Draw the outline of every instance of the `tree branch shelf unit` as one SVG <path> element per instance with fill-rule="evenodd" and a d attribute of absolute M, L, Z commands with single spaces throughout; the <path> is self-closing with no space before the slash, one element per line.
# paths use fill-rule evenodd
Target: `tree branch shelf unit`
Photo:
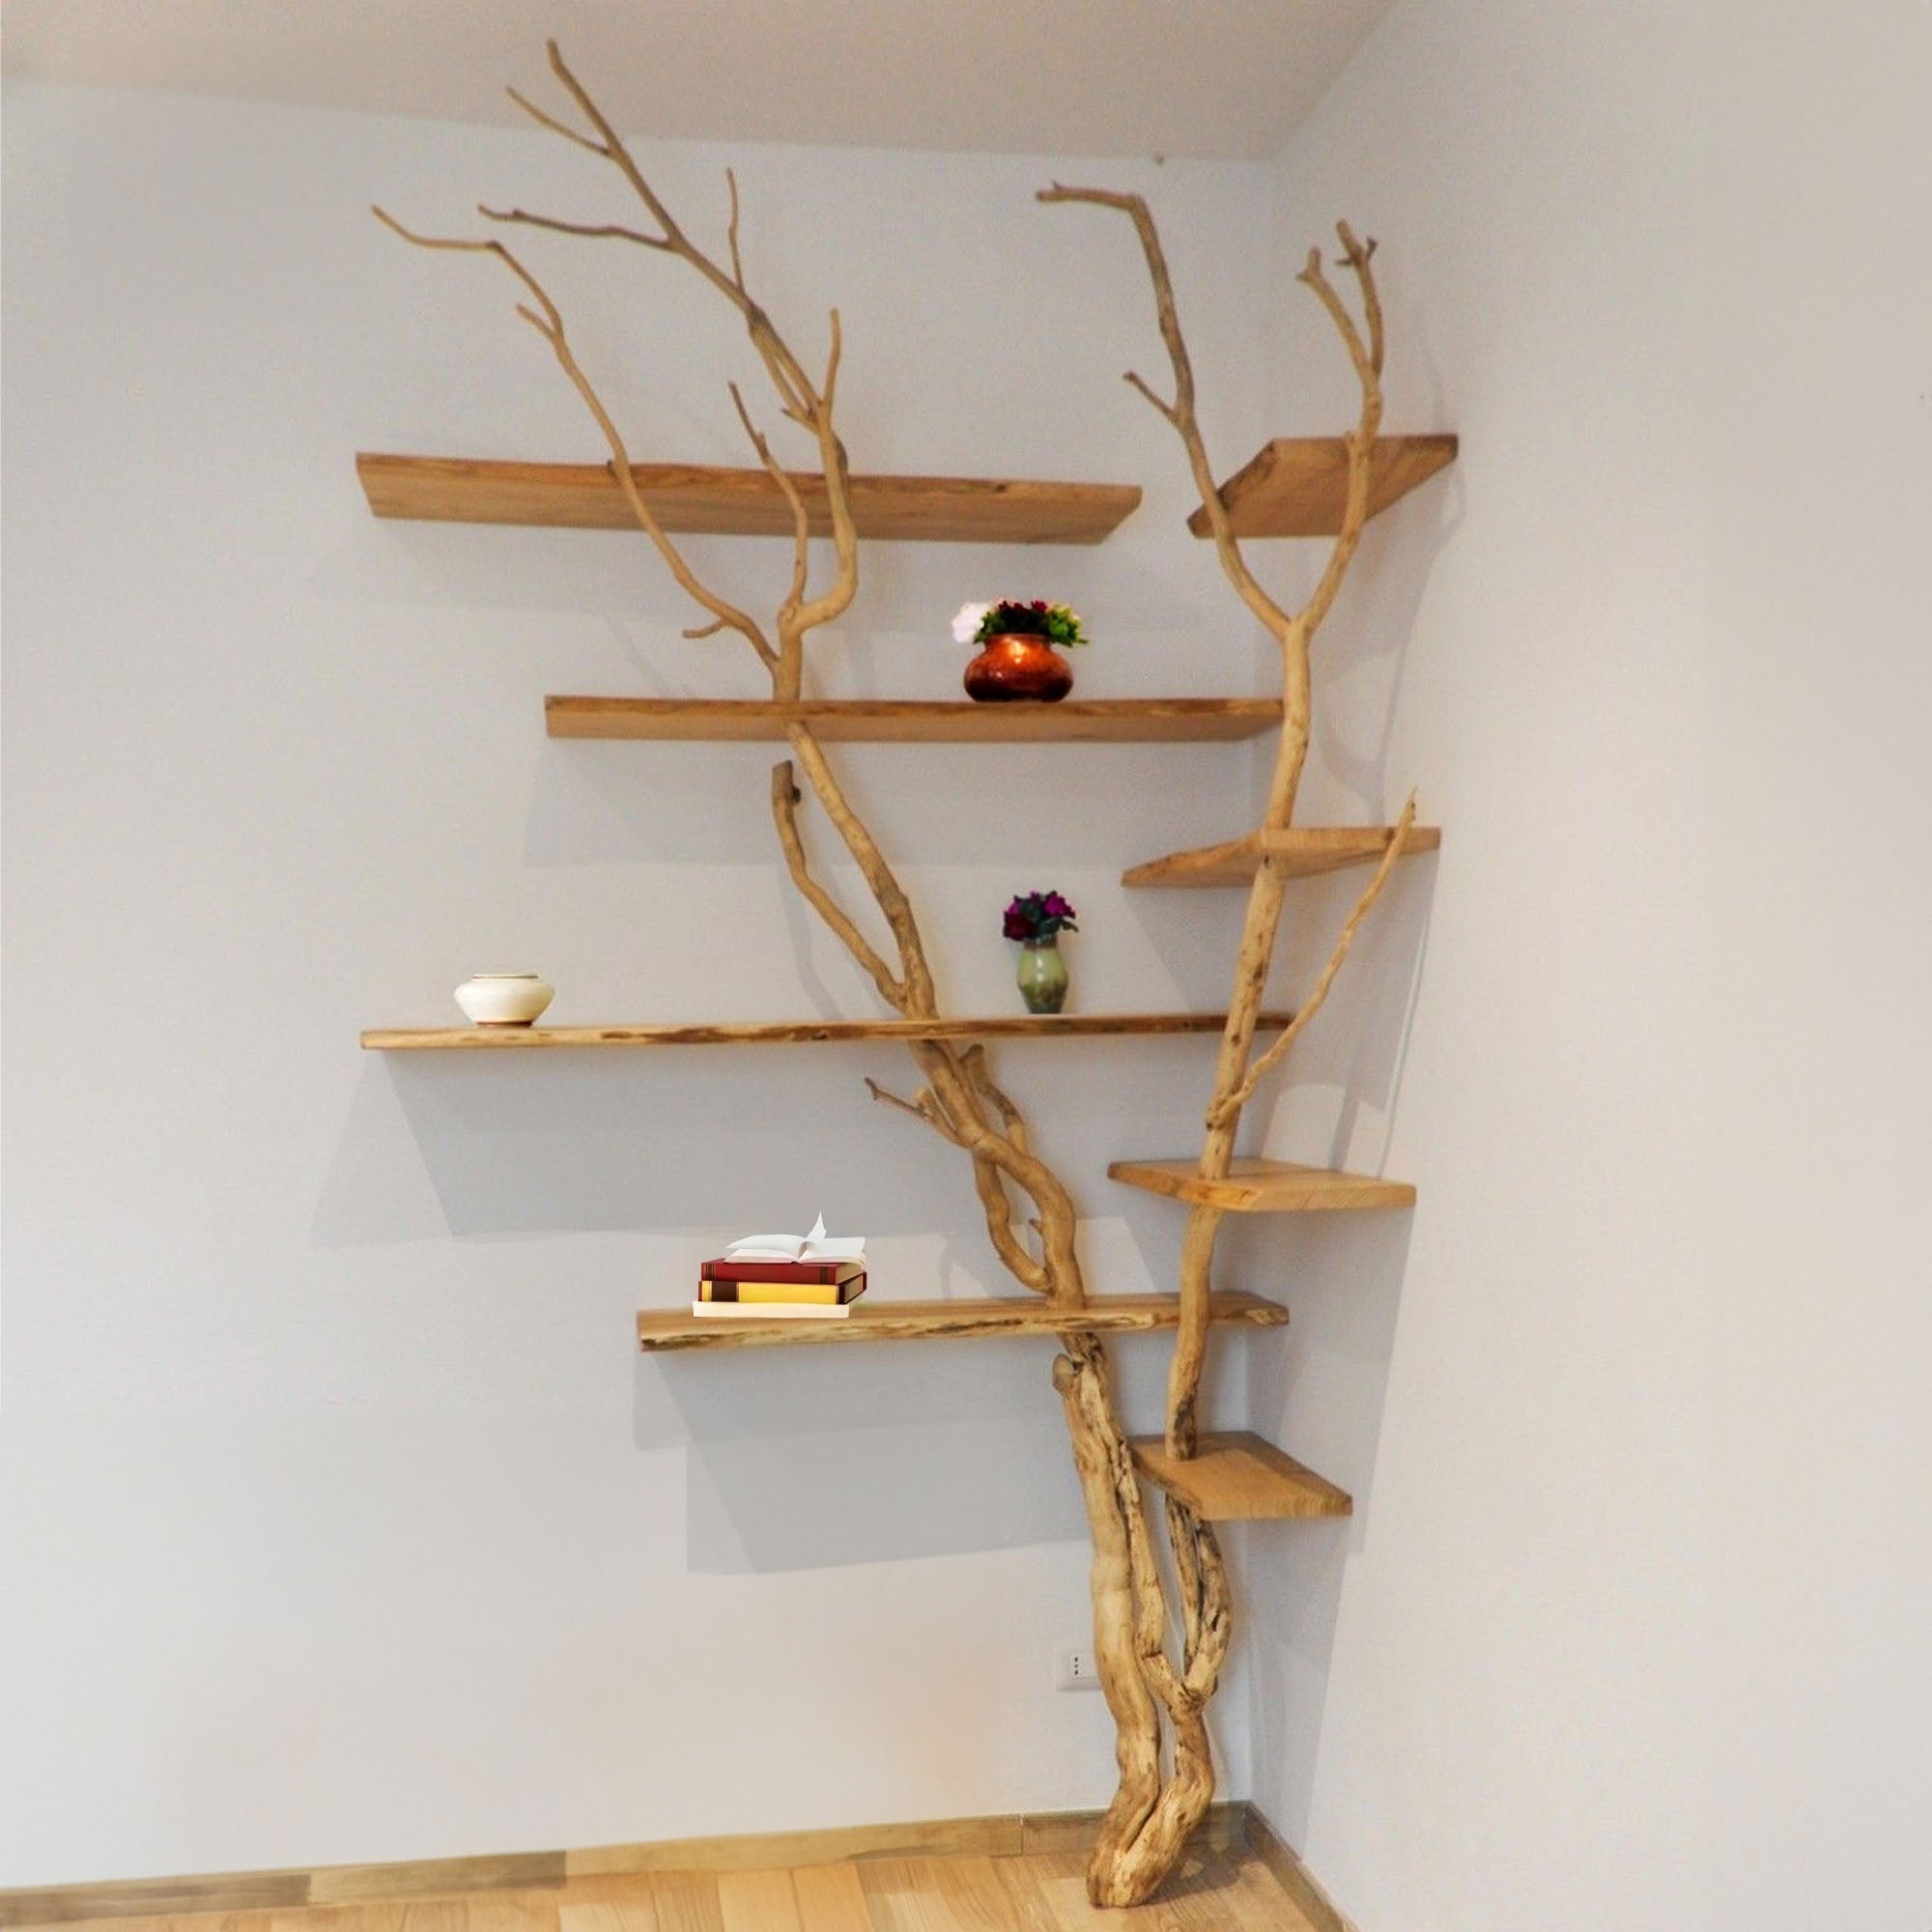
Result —
<path fill-rule="evenodd" d="M 1339 533 L 1348 486 L 1347 445 L 1342 437 L 1272 440 L 1218 489 L 1236 537 L 1315 537 Z M 1376 438 L 1371 462 L 1368 513 L 1372 519 L 1455 460 L 1460 440 L 1452 434 Z M 1206 509 L 1196 509 L 1187 522 L 1191 533 L 1204 539 L 1211 534 Z"/>
<path fill-rule="evenodd" d="M 1231 1212 L 1267 1213 L 1406 1208 L 1413 1207 L 1417 1193 L 1410 1183 L 1256 1157 L 1236 1157 L 1225 1179 L 1203 1179 L 1192 1159 L 1132 1160 L 1112 1163 L 1107 1172 L 1114 1180 L 1195 1206 L 1211 1206 Z"/>
<path fill-rule="evenodd" d="M 702 1349 L 818 1345 L 907 1340 L 997 1339 L 1018 1336 L 1054 1337 L 1067 1333 L 1113 1334 L 1171 1329 L 1179 1323 L 1179 1297 L 1138 1293 L 1126 1296 L 1092 1296 L 1076 1307 L 1058 1308 L 1037 1296 L 964 1297 L 925 1301 L 874 1301 L 868 1296 L 852 1304 L 848 1317 L 824 1320 L 758 1320 L 754 1318 L 706 1318 L 676 1310 L 643 1310 L 636 1318 L 639 1346 L 645 1353 Z M 1257 1328 L 1285 1326 L 1291 1318 L 1286 1307 L 1244 1291 L 1217 1291 L 1209 1300 L 1209 1320 L 1216 1324 Z"/>
<path fill-rule="evenodd" d="M 1132 1036 L 1184 1036 L 1221 1033 L 1226 1022 L 1224 1013 L 1157 1013 L 1011 1015 L 979 1018 L 944 1016 L 931 1019 L 816 1020 L 718 1024 L 676 1023 L 626 1026 L 514 1026 L 365 1030 L 360 1044 L 368 1050 L 516 1052 L 553 1048 L 639 1048 L 724 1045 L 832 1044 L 888 1041 L 964 1039 L 1061 1039 Z M 1274 1027 L 1288 1024 L 1293 1014 L 1269 1013 L 1264 1019 Z"/>
<path fill-rule="evenodd" d="M 988 702 L 941 700 L 700 700 L 557 695 L 545 699 L 546 728 L 551 738 L 735 742 L 783 742 L 788 726 L 804 724 L 823 742 L 1017 743 L 1133 743 L 1240 740 L 1254 738 L 1280 725 L 1281 704 L 1275 699 L 1230 697 Z"/>
<path fill-rule="evenodd" d="M 1005 479 L 855 474 L 851 479 L 853 511 L 860 539 L 934 542 L 1094 545 L 1112 533 L 1140 504 L 1138 486 Z M 610 465 L 521 462 L 359 452 L 357 472 L 374 514 L 388 519 L 622 530 L 636 535 L 638 523 Z M 640 463 L 630 469 L 644 500 L 668 533 L 792 537 L 793 517 L 777 481 L 762 469 Z M 828 495 L 823 475 L 795 474 L 815 536 L 830 534 Z"/>
<path fill-rule="evenodd" d="M 1104 540 L 1141 504 L 1139 486 L 1085 482 L 854 474 L 852 507 L 861 540 L 1092 545 Z M 357 452 L 356 470 L 373 514 L 386 519 L 635 531 L 637 523 L 611 466 Z M 1342 438 L 1271 440 L 1219 489 L 1239 536 L 1315 536 L 1339 533 L 1346 494 L 1348 458 Z M 776 481 L 763 469 L 634 463 L 631 473 L 648 506 L 668 533 L 791 536 L 792 515 Z M 1378 513 L 1455 459 L 1459 440 L 1440 435 L 1377 438 L 1372 469 L 1371 515 Z M 829 534 L 828 497 L 823 475 L 793 473 L 817 535 Z M 1208 534 L 1205 513 L 1196 510 L 1188 526 L 1198 537 Z"/>
<path fill-rule="evenodd" d="M 1129 1445 L 1136 1467 L 1145 1479 L 1179 1497 L 1207 1520 L 1302 1520 L 1350 1516 L 1353 1510 L 1350 1494 L 1251 1432 L 1202 1433 L 1193 1457 L 1171 1456 L 1161 1437 L 1132 1437 Z"/>
<path fill-rule="evenodd" d="M 1141 196 L 1054 184 L 1037 200 L 1111 207 L 1135 223 L 1176 384 L 1172 403 L 1128 378 L 1181 438 L 1202 504 L 1188 527 L 1213 540 L 1224 574 L 1283 653 L 1281 698 L 1161 698 L 1013 706 L 804 698 L 805 637 L 852 608 L 861 541 L 1098 544 L 1141 504 L 1138 487 L 1086 482 L 853 474 L 833 416 L 842 340 L 834 309 L 822 378 L 810 374 L 746 284 L 733 180 L 725 265 L 691 242 L 552 41 L 549 66 L 582 125 L 561 121 L 511 91 L 537 123 L 614 165 L 658 231 L 588 227 L 523 210 L 480 211 L 487 219 L 640 242 L 696 269 L 736 312 L 788 418 L 816 442 L 817 474 L 783 468 L 734 387 L 733 399 L 761 469 L 638 464 L 571 344 L 561 308 L 505 242 L 417 234 L 379 207 L 376 215 L 404 240 L 431 248 L 492 253 L 524 286 L 519 312 L 546 342 L 600 429 L 611 461 L 593 465 L 358 454 L 357 472 L 374 514 L 403 520 L 643 531 L 716 631 L 738 631 L 771 676 L 768 702 L 551 696 L 545 724 L 552 738 L 781 742 L 789 753 L 772 770 L 771 811 L 792 883 L 875 985 L 895 1020 L 366 1032 L 365 1048 L 409 1052 L 903 1040 L 926 1083 L 910 1101 L 874 1088 L 969 1154 L 993 1250 L 1028 1295 L 855 1304 L 841 1316 L 789 1321 L 646 1309 L 637 1317 L 638 1347 L 648 1352 L 1036 1335 L 1057 1340 L 1053 1368 L 1094 1548 L 1094 1655 L 1116 1728 L 1120 1786 L 1087 1865 L 1093 1906 L 1139 1906 L 1174 1869 L 1214 1789 L 1212 1748 L 1202 1715 L 1228 1654 L 1232 1592 L 1213 1523 L 1347 1516 L 1349 1495 L 1252 1433 L 1202 1434 L 1197 1405 L 1210 1332 L 1285 1323 L 1280 1304 L 1212 1286 L 1215 1234 L 1223 1213 L 1408 1208 L 1415 1193 L 1402 1182 L 1233 1155 L 1244 1105 L 1314 1015 L 1399 858 L 1438 837 L 1414 838 L 1412 798 L 1395 827 L 1292 829 L 1309 740 L 1309 651 L 1369 520 L 1455 458 L 1453 436 L 1381 438 L 1384 321 L 1372 255 L 1345 222 L 1335 230 L 1359 293 L 1359 321 L 1311 250 L 1300 277 L 1326 306 L 1353 365 L 1362 401 L 1350 437 L 1275 440 L 1217 487 L 1195 414 L 1194 381 L 1153 217 Z M 1226 1014 L 1120 1014 L 1028 1020 L 940 1019 L 926 947 L 911 903 L 819 742 L 1117 743 L 1251 739 L 1279 726 L 1261 824 L 1239 839 L 1134 867 L 1128 884 L 1250 883 L 1248 909 Z M 1109 1176 L 1186 1206 L 1179 1295 L 1090 1296 L 1078 1249 L 1079 1208 L 988 1066 L 982 1040 L 1218 1033 L 1220 1049 L 1199 1158 L 1116 1161 Z M 1261 1011 L 1288 879 L 1373 862 L 1374 872 L 1297 1016 Z M 670 538 L 685 532 L 790 539 L 793 575 L 771 632 L 701 582 Z M 1129 1437 L 1121 1423 L 1103 1338 L 1160 1328 L 1175 1334 L 1162 1436 Z M 838 832 L 891 935 L 895 966 L 812 868 L 795 815 L 808 791 Z M 1264 589 L 1239 554 L 1238 537 L 1329 535 L 1336 544 L 1305 606 L 1291 614 Z M 1140 1480 L 1163 1492 L 1179 1618 L 1151 1552 Z M 832 581 L 810 596 L 811 535 L 833 538 Z"/>

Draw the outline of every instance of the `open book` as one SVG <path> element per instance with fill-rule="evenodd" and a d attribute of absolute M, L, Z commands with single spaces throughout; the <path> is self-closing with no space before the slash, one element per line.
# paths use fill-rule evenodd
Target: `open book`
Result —
<path fill-rule="evenodd" d="M 799 1262 L 864 1262 L 865 1242 L 863 1237 L 828 1237 L 821 1213 L 807 1236 L 780 1235 L 751 1236 L 732 1242 L 724 1250 L 724 1259 L 732 1263 L 757 1261 Z"/>

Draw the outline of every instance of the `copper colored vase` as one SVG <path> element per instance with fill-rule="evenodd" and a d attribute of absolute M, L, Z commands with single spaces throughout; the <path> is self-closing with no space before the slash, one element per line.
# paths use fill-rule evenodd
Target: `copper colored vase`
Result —
<path fill-rule="evenodd" d="M 1045 637 L 1037 634 L 1010 633 L 995 636 L 966 668 L 963 686 L 971 698 L 984 702 L 1022 700 L 1056 701 L 1065 696 L 1073 685 L 1072 668 Z"/>

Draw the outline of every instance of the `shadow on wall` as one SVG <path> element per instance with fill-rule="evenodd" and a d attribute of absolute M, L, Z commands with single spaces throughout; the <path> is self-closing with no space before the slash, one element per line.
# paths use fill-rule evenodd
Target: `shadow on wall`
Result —
<path fill-rule="evenodd" d="M 673 1424 L 688 1442 L 687 1561 L 696 1574 L 737 1574 L 821 1568 L 1077 1541 L 1085 1536 L 1084 1516 L 1050 1379 L 1051 1342 L 1017 1340 L 971 1345 L 891 1345 L 812 1351 L 808 1375 L 790 1351 L 751 1351 L 703 1359 L 639 1358 L 637 1375 L 639 1439 Z"/>
<path fill-rule="evenodd" d="M 1241 1581 L 1250 1639 L 1247 1658 L 1252 1736 L 1271 1741 L 1271 1757 L 1254 1768 L 1256 1795 L 1292 1844 L 1305 1841 L 1348 1559 L 1371 1534 L 1376 1465 L 1410 1234 L 1409 1214 L 1376 1216 L 1368 1226 L 1316 1217 L 1285 1238 L 1293 1278 L 1294 1321 L 1282 1347 L 1250 1357 L 1248 1402 L 1255 1429 L 1350 1492 L 1355 1509 L 1350 1519 L 1300 1524 L 1254 1525 L 1247 1532 Z"/>
<path fill-rule="evenodd" d="M 1372 1520 L 1374 1478 L 1414 1216 L 1404 1211 L 1293 1217 L 1286 1226 L 1263 1217 L 1235 1231 L 1225 1247 L 1230 1281 L 1290 1302 L 1294 1319 L 1280 1347 L 1248 1357 L 1246 1403 L 1254 1430 L 1350 1492 L 1355 1513 L 1345 1520 L 1252 1526 L 1245 1534 L 1242 1568 L 1249 1631 L 1248 1675 L 1252 1736 L 1274 1741 L 1271 1760 L 1255 1766 L 1256 1795 L 1293 1843 L 1304 1840 L 1349 1554 L 1363 1546 Z M 1403 864 L 1333 994 L 1298 1048 L 1295 1083 L 1278 1104 L 1264 1144 L 1269 1156 L 1384 1174 L 1413 1007 L 1420 986 L 1438 860 L 1427 854 Z M 1353 892 L 1344 876 L 1309 885 L 1293 943 L 1292 983 L 1304 985 L 1345 915 Z"/>
<path fill-rule="evenodd" d="M 956 1264 L 966 1280 L 1004 1280 L 987 1246 L 968 1165 L 922 1126 L 873 1103 L 862 1083 L 868 1075 L 900 1092 L 912 1087 L 905 1054 L 891 1045 L 367 1055 L 312 1226 L 318 1246 L 346 1247 L 412 1239 L 612 1231 L 716 1237 L 724 1231 L 743 1232 L 749 1203 L 792 1202 L 821 1206 L 830 1222 L 879 1236 L 950 1232 L 942 1273 L 922 1293 L 947 1293 Z M 1210 1043 L 1183 1038 L 1139 1040 L 1132 1055 L 1109 1054 L 1105 1038 L 994 1048 L 996 1073 L 1040 1122 L 1036 1141 L 1091 1210 L 1112 1190 L 1099 1179 L 1106 1160 L 1121 1155 L 1120 1121 L 1147 1122 L 1155 1141 L 1174 1140 L 1194 1109 Z"/>
<path fill-rule="evenodd" d="M 1232 837 L 1227 744 L 1077 745 L 1000 745 L 868 744 L 837 747 L 839 781 L 895 864 L 909 870 L 937 863 L 1009 867 L 1018 875 L 1090 867 L 1112 872 L 1178 848 Z M 782 743 L 559 742 L 549 745 L 536 772 L 523 857 L 533 867 L 632 863 L 674 853 L 679 863 L 775 869 L 782 863 L 768 805 L 772 766 L 789 754 Z M 831 824 L 810 804 L 800 817 L 821 870 L 838 870 L 844 856 Z M 1202 960 L 1189 955 L 1189 978 L 1202 979 Z M 1217 960 L 1207 977 L 1226 980 L 1225 964 Z"/>

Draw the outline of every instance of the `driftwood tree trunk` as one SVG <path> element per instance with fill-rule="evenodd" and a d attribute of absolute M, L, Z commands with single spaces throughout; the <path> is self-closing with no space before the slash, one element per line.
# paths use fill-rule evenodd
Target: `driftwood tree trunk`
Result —
<path fill-rule="evenodd" d="M 1180 1602 L 1170 1605 L 1101 1344 L 1090 1334 L 1063 1333 L 1052 1378 L 1062 1399 L 1092 1539 L 1096 1663 L 1118 1734 L 1119 1787 L 1096 1838 L 1088 1886 L 1095 1904 L 1129 1905 L 1149 1897 L 1175 1864 L 1212 1796 L 1213 1773 L 1206 1718 L 1233 1628 L 1226 1569 L 1211 1527 L 1171 1497 L 1166 1511 Z M 542 336 L 597 427 L 635 519 L 681 587 L 709 614 L 688 637 L 737 633 L 766 668 L 776 699 L 801 696 L 806 638 L 848 610 L 858 586 L 859 554 L 846 451 L 834 424 L 841 343 L 838 311 L 832 311 L 823 375 L 814 377 L 750 292 L 741 256 L 737 185 L 729 174 L 724 260 L 697 247 L 659 197 L 624 143 L 551 43 L 549 66 L 576 111 L 572 122 L 509 92 L 531 120 L 615 170 L 642 207 L 649 227 L 579 223 L 516 208 L 479 210 L 493 223 L 628 243 L 682 261 L 735 309 L 771 383 L 780 413 L 812 440 L 827 486 L 834 559 L 831 582 L 812 592 L 806 504 L 735 385 L 730 398 L 750 443 L 792 510 L 794 549 L 789 582 L 769 628 L 697 578 L 634 484 L 627 443 L 573 350 L 560 309 L 528 265 L 500 239 L 426 237 L 376 209 L 393 231 L 421 247 L 492 255 L 519 280 L 527 298 L 516 311 Z M 1264 824 L 1288 825 L 1309 740 L 1308 642 L 1337 590 L 1366 518 L 1369 453 L 1379 411 L 1380 320 L 1367 250 L 1342 229 L 1346 258 L 1361 281 L 1369 335 L 1364 339 L 1311 257 L 1303 275 L 1333 313 L 1363 381 L 1363 412 L 1350 442 L 1350 487 L 1344 529 L 1314 600 L 1294 617 L 1282 613 L 1249 575 L 1229 530 L 1194 417 L 1192 378 L 1155 230 L 1140 198 L 1056 186 L 1041 200 L 1095 202 L 1129 213 L 1144 242 L 1178 386 L 1171 405 L 1129 377 L 1182 436 L 1230 581 L 1282 647 L 1287 713 Z M 935 982 L 914 909 L 809 725 L 794 723 L 769 790 L 773 821 L 792 883 L 897 1014 L 916 1019 L 940 1015 Z M 922 1082 L 907 1098 L 870 1084 L 875 1097 L 911 1114 L 968 1155 L 993 1250 L 1022 1288 L 1059 1308 L 1085 1302 L 1072 1199 L 1059 1177 L 1033 1151 L 1024 1115 L 992 1077 L 983 1046 L 922 1040 L 909 1046 Z M 1253 1046 L 1285 881 L 1279 860 L 1264 860 L 1253 889 L 1208 1116 L 1202 1173 L 1226 1175 L 1242 1106 L 1319 1005 L 1402 845 L 1400 831 L 1308 1004 L 1262 1055 Z M 1217 1213 L 1194 1209 L 1182 1247 L 1181 1324 L 1170 1379 L 1166 1436 L 1177 1453 L 1192 1454 L 1208 1330 L 1208 1295 Z M 855 866 L 871 900 L 869 911 L 850 907 L 814 871 L 798 812 L 808 793 Z"/>

